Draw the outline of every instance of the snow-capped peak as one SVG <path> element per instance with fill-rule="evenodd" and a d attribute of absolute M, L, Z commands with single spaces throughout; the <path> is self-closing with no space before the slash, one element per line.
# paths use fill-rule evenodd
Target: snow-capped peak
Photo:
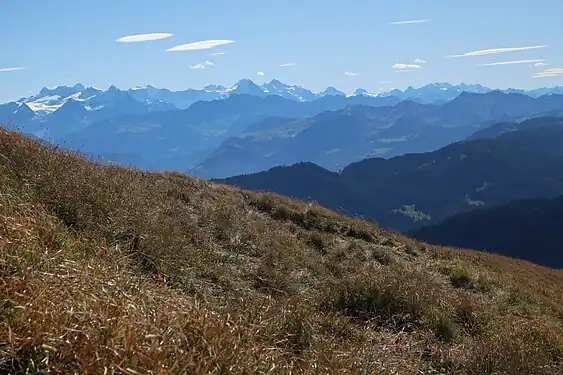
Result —
<path fill-rule="evenodd" d="M 27 106 L 39 116 L 46 116 L 56 111 L 66 104 L 68 101 L 73 100 L 79 102 L 87 102 L 91 99 L 103 93 L 104 91 L 91 87 L 86 87 L 82 84 L 78 83 L 73 86 L 59 86 L 52 88 L 43 88 L 38 95 L 22 99 L 20 102 L 27 104 Z"/>
<path fill-rule="evenodd" d="M 357 96 L 361 96 L 376 97 L 380 94 L 368 92 L 367 90 L 362 88 L 358 88 L 351 94 L 347 95 L 348 97 Z"/>
<path fill-rule="evenodd" d="M 317 97 L 309 90 L 297 85 L 289 85 L 282 82 L 276 79 L 273 79 L 269 82 L 261 85 L 262 90 L 269 95 L 277 95 L 286 98 L 299 101 L 308 101 L 313 100 Z"/>
<path fill-rule="evenodd" d="M 148 85 L 146 86 L 137 86 L 130 89 L 132 91 L 146 90 L 149 89 L 153 88 L 152 86 Z"/>
<path fill-rule="evenodd" d="M 207 92 L 221 92 L 225 90 L 226 89 L 224 86 L 220 85 L 208 85 L 204 87 L 203 90 Z"/>

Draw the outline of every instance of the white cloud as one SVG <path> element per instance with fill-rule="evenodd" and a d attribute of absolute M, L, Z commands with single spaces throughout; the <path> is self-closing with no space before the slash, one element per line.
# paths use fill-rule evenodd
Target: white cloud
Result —
<path fill-rule="evenodd" d="M 0 72 L 5 72 L 21 70 L 26 69 L 23 67 L 14 67 L 12 68 L 0 68 Z"/>
<path fill-rule="evenodd" d="M 349 77 L 355 77 L 359 75 L 360 74 L 356 72 L 346 71 L 344 74 Z"/>
<path fill-rule="evenodd" d="M 215 65 L 213 62 L 209 61 L 204 61 L 206 62 L 199 63 L 195 65 L 190 65 L 190 69 L 205 69 L 209 67 L 213 67 Z"/>
<path fill-rule="evenodd" d="M 264 72 L 260 71 L 259 71 L 255 74 L 258 76 L 263 76 L 266 74 Z"/>
<path fill-rule="evenodd" d="M 551 68 L 540 72 L 534 73 L 536 74 L 532 77 L 535 78 L 552 77 L 556 77 L 563 76 L 563 68 Z"/>
<path fill-rule="evenodd" d="M 534 63 L 541 63 L 546 60 L 541 60 L 535 59 L 537 60 L 522 60 L 508 61 L 491 63 L 478 65 L 482 67 L 487 66 L 507 65 L 517 64 Z"/>
<path fill-rule="evenodd" d="M 545 48 L 549 47 L 546 45 L 540 45 L 536 46 L 517 47 L 505 48 L 500 48 L 480 50 L 472 51 L 467 53 L 456 55 L 452 55 L 447 57 L 460 57 L 477 56 L 481 56 L 500 53 L 513 52 Z"/>
<path fill-rule="evenodd" d="M 535 63 L 534 66 L 535 67 L 543 67 L 548 65 L 547 63 L 543 62 L 537 62 L 539 63 Z"/>
<path fill-rule="evenodd" d="M 200 41 L 182 45 L 179 45 L 166 50 L 166 51 L 170 52 L 181 51 L 187 51 L 204 50 L 214 48 L 223 45 L 234 43 L 234 41 L 230 40 L 206 40 L 204 41 Z"/>
<path fill-rule="evenodd" d="M 278 66 L 283 67 L 294 67 L 298 65 L 295 63 L 285 63 Z"/>
<path fill-rule="evenodd" d="M 394 65 L 391 67 L 397 70 L 409 70 L 422 68 L 422 66 L 417 64 L 403 64 L 399 63 Z"/>
<path fill-rule="evenodd" d="M 211 53 L 211 56 L 217 56 L 224 55 L 227 53 L 225 52 L 214 52 L 216 53 Z"/>
<path fill-rule="evenodd" d="M 422 20 L 417 20 L 399 21 L 391 22 L 390 25 L 397 25 L 408 24 L 412 24 L 425 23 L 430 21 L 427 19 L 420 19 Z"/>
<path fill-rule="evenodd" d="M 426 61 L 419 58 L 418 58 L 413 61 L 417 64 L 426 64 Z"/>
<path fill-rule="evenodd" d="M 126 43 L 151 41 L 165 39 L 170 37 L 174 35 L 170 33 L 150 33 L 148 34 L 139 34 L 121 37 L 116 40 L 118 42 Z"/>

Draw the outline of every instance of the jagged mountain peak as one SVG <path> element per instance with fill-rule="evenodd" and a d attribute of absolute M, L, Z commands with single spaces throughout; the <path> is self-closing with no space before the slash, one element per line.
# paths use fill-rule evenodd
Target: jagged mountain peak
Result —
<path fill-rule="evenodd" d="M 40 91 L 38 95 L 32 98 L 42 97 L 49 96 L 56 96 L 67 97 L 71 95 L 85 90 L 85 85 L 78 83 L 72 86 L 61 85 L 54 87 L 48 88 L 50 87 L 43 87 Z"/>
<path fill-rule="evenodd" d="M 258 86 L 252 80 L 248 78 L 243 78 L 245 79 L 241 79 L 234 85 L 237 86 Z"/>
<path fill-rule="evenodd" d="M 351 97 L 356 96 L 371 97 L 375 97 L 380 95 L 378 94 L 369 92 L 369 91 L 363 88 L 359 88 L 355 90 L 350 94 L 346 96 Z"/>
<path fill-rule="evenodd" d="M 271 80 L 268 84 L 268 85 L 285 86 L 290 86 L 286 84 L 277 79 L 276 80 L 275 78 Z"/>
<path fill-rule="evenodd" d="M 332 86 L 328 86 L 321 94 L 320 92 L 321 96 L 331 95 L 332 96 L 343 96 L 346 94 Z"/>
<path fill-rule="evenodd" d="M 235 85 L 228 90 L 232 94 L 245 94 L 259 96 L 264 96 L 264 91 L 261 87 L 257 85 L 250 79 L 246 78 L 247 79 L 242 79 L 238 81 Z"/>
<path fill-rule="evenodd" d="M 208 91 L 222 91 L 226 89 L 224 86 L 220 85 L 219 85 L 209 84 L 211 85 L 206 85 L 203 89 L 203 90 Z"/>

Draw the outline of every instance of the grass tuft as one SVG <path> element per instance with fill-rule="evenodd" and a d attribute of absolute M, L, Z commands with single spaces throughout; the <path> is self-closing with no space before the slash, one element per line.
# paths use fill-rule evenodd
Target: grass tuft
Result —
<path fill-rule="evenodd" d="M 464 288 L 468 289 L 473 287 L 473 281 L 468 271 L 464 269 L 454 269 L 450 275 L 450 280 L 453 286 L 457 288 Z"/>
<path fill-rule="evenodd" d="M 457 327 L 455 323 L 451 319 L 444 317 L 440 317 L 437 322 L 436 327 L 436 334 L 438 338 L 446 342 L 452 342 L 455 338 L 457 334 Z"/>

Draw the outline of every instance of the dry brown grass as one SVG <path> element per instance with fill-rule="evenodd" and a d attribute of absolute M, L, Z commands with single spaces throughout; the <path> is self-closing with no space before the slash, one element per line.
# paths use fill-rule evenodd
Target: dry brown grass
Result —
<path fill-rule="evenodd" d="M 94 165 L 77 156 L 45 148 L 15 133 L 0 133 L 0 373 L 122 373 L 127 374 L 202 373 L 485 374 L 561 374 L 563 356 L 563 273 L 521 261 L 478 252 L 429 246 L 316 206 L 278 196 L 247 192 L 172 173 L 156 174 L 129 169 Z"/>

